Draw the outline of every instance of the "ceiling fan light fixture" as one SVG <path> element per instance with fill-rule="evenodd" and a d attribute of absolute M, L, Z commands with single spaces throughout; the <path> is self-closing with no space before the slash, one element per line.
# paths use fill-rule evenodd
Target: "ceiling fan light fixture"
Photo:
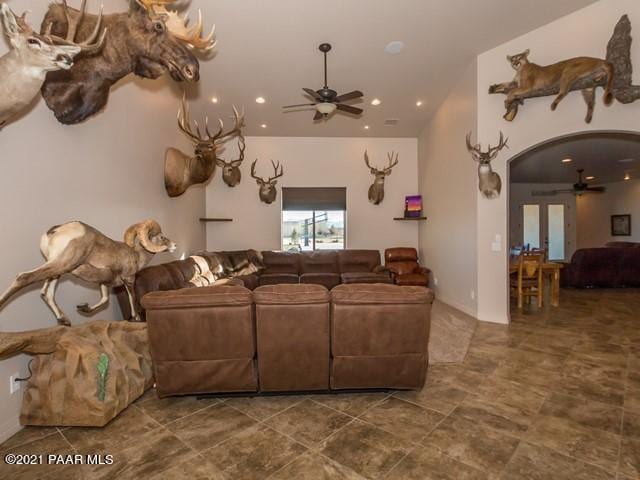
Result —
<path fill-rule="evenodd" d="M 630 180 L 631 178 L 629 174 L 627 174 L 629 173 L 625 174 L 624 179 L 626 181 Z"/>
<path fill-rule="evenodd" d="M 337 108 L 335 104 L 331 103 L 320 103 L 316 105 L 316 110 L 322 114 L 325 115 L 329 115 L 333 113 L 336 109 Z"/>
<path fill-rule="evenodd" d="M 564 164 L 570 163 L 574 160 L 570 158 L 566 158 L 562 160 L 562 163 L 566 163 Z"/>
<path fill-rule="evenodd" d="M 588 181 L 594 180 L 595 178 L 595 176 L 587 176 L 585 179 Z"/>

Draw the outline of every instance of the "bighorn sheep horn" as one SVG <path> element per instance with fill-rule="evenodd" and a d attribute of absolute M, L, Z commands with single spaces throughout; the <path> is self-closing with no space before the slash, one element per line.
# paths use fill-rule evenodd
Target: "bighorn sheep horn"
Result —
<path fill-rule="evenodd" d="M 149 241 L 150 236 L 158 235 L 161 231 L 161 228 L 157 221 L 149 219 L 129 227 L 125 233 L 124 239 L 125 243 L 131 247 L 134 247 L 136 238 L 137 238 L 142 246 L 148 251 L 152 253 L 160 253 L 166 250 L 166 246 L 162 245 L 155 245 Z"/>

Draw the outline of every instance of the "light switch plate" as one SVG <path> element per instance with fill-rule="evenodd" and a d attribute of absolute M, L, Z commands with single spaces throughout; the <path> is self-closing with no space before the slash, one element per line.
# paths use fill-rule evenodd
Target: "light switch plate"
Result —
<path fill-rule="evenodd" d="M 15 380 L 21 377 L 19 373 L 14 373 L 14 374 L 10 376 L 10 394 L 14 394 L 15 393 L 19 390 L 21 389 L 21 382 Z"/>

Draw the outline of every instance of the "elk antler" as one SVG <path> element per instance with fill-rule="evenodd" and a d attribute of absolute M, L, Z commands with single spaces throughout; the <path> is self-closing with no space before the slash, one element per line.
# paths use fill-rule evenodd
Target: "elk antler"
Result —
<path fill-rule="evenodd" d="M 178 119 L 178 125 L 181 131 L 195 143 L 202 143 L 206 142 L 201 133 L 198 125 L 196 121 L 192 122 L 195 124 L 197 133 L 193 132 L 191 126 L 191 122 L 188 103 L 186 100 L 186 92 L 183 95 L 181 106 L 178 112 L 177 121 Z"/>
<path fill-rule="evenodd" d="M 268 183 L 270 183 L 274 180 L 278 178 L 283 176 L 283 168 L 280 163 L 279 160 L 277 163 L 272 160 L 271 159 L 271 163 L 274 169 L 275 176 L 271 177 L 269 177 Z"/>
<path fill-rule="evenodd" d="M 94 29 L 87 39 L 81 42 L 76 42 L 76 37 L 78 28 L 84 17 L 86 9 L 86 0 L 82 0 L 80 9 L 78 15 L 71 15 L 69 9 L 68 5 L 66 0 L 62 0 L 63 9 L 67 23 L 67 29 L 66 38 L 59 37 L 51 33 L 52 27 L 52 22 L 49 22 L 45 29 L 45 36 L 49 37 L 53 43 L 63 45 L 76 46 L 81 48 L 82 52 L 91 54 L 97 52 L 103 47 L 107 31 L 106 27 L 102 32 L 99 39 L 98 38 L 101 29 L 103 13 L 103 6 L 101 5 L 99 14 Z"/>
<path fill-rule="evenodd" d="M 244 126 L 244 109 L 242 113 L 243 114 L 239 114 L 235 106 L 232 106 L 234 113 L 234 127 L 230 130 L 226 132 L 223 132 L 224 128 L 224 122 L 219 118 L 219 129 L 215 134 L 211 134 L 208 127 L 208 116 L 205 120 L 205 130 L 209 138 L 209 140 L 216 144 L 223 143 L 227 139 L 237 134 L 241 134 L 241 130 Z"/>

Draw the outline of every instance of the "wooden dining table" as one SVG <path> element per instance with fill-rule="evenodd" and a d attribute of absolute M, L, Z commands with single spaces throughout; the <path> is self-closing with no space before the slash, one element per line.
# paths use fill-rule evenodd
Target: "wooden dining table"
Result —
<path fill-rule="evenodd" d="M 550 277 L 551 283 L 551 305 L 555 307 L 559 306 L 560 288 L 560 270 L 565 266 L 561 263 L 548 261 L 542 265 L 542 270 L 544 275 Z M 515 261 L 511 261 L 509 267 L 509 273 L 511 274 L 518 271 L 518 262 L 516 257 Z"/>

